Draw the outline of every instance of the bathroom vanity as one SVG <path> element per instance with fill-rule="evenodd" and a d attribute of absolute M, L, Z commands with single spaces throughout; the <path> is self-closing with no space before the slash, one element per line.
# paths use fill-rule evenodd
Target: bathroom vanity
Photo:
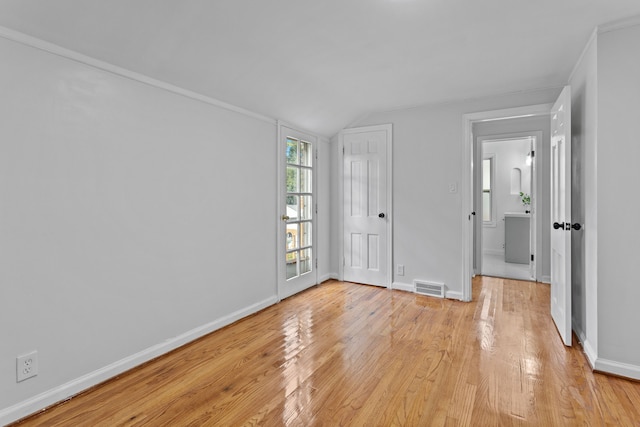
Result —
<path fill-rule="evenodd" d="M 530 260 L 530 215 L 526 213 L 512 212 L 505 212 L 504 216 L 505 224 L 505 262 L 512 263 L 529 264 Z"/>

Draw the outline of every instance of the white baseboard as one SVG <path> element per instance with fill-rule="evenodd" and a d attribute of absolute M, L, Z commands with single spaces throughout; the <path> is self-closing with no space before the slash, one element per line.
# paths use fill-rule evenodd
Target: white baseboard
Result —
<path fill-rule="evenodd" d="M 133 368 L 171 351 L 203 336 L 230 324 L 242 318 L 255 313 L 276 303 L 277 297 L 273 296 L 264 300 L 194 329 L 155 345 L 111 364 L 14 405 L 0 410 L 0 425 L 6 425 L 73 396 Z"/>
<path fill-rule="evenodd" d="M 409 284 L 400 282 L 393 282 L 391 288 L 395 290 L 400 290 L 415 293 L 415 287 L 413 284 Z M 449 299 L 462 300 L 462 293 L 455 291 L 445 291 L 445 298 Z"/>
<path fill-rule="evenodd" d="M 463 297 L 461 292 L 447 290 L 445 294 L 445 297 L 448 299 L 460 300 L 461 302 L 463 299 Z"/>
<path fill-rule="evenodd" d="M 601 358 L 596 358 L 594 366 L 594 370 L 605 373 L 612 374 L 636 380 L 640 380 L 640 366 L 636 365 L 629 364 L 621 362 L 609 360 Z"/>
<path fill-rule="evenodd" d="M 592 369 L 595 369 L 597 358 L 597 354 L 595 350 L 592 346 L 589 340 L 582 340 L 582 344 L 584 352 L 590 365 Z"/>
<path fill-rule="evenodd" d="M 551 279 L 550 276 L 542 276 L 540 280 L 540 282 L 544 283 L 549 284 L 551 283 Z"/>
<path fill-rule="evenodd" d="M 322 283 L 328 280 L 335 279 L 333 280 L 338 280 L 338 274 L 336 273 L 329 273 L 324 275 L 323 275 L 318 278 L 318 284 Z"/>
<path fill-rule="evenodd" d="M 393 282 L 391 288 L 392 289 L 396 290 L 400 290 L 410 292 L 415 292 L 415 288 L 413 284 L 410 284 L 398 282 Z"/>
<path fill-rule="evenodd" d="M 591 343 L 586 337 L 583 331 L 577 330 L 575 332 L 582 344 L 583 349 L 587 359 L 592 369 L 607 374 L 611 374 L 633 379 L 636 380 L 640 380 L 640 366 L 601 358 L 598 357 L 596 352 Z"/>
<path fill-rule="evenodd" d="M 590 342 L 586 337 L 586 335 L 583 330 L 579 329 L 574 329 L 574 333 L 575 332 L 581 344 L 587 360 L 593 370 L 597 359 L 597 354 L 595 350 L 592 346 Z M 577 326 L 578 322 L 574 319 L 572 319 L 572 324 Z"/>

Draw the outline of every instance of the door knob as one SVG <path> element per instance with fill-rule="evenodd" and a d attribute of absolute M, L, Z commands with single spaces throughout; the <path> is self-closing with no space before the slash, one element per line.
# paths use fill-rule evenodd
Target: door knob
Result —
<path fill-rule="evenodd" d="M 287 215 L 282 215 L 281 217 L 282 221 L 286 221 L 290 219 L 291 218 Z"/>
<path fill-rule="evenodd" d="M 577 231 L 581 229 L 582 227 L 582 225 L 578 223 L 575 223 L 571 225 L 571 228 Z"/>
<path fill-rule="evenodd" d="M 565 225 L 564 221 L 563 223 L 554 222 L 553 224 L 553 228 L 557 230 L 559 229 L 563 229 L 564 231 Z"/>
<path fill-rule="evenodd" d="M 379 213 L 378 217 L 381 218 L 385 218 L 385 214 L 383 213 Z"/>

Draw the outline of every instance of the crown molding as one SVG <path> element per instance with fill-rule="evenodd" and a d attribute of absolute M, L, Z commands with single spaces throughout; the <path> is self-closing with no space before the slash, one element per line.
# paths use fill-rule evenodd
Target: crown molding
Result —
<path fill-rule="evenodd" d="M 625 18 L 600 25 L 597 28 L 597 32 L 600 34 L 617 30 L 633 26 L 640 25 L 640 15 L 637 15 Z"/>
<path fill-rule="evenodd" d="M 161 81 L 137 72 L 132 71 L 60 46 L 17 31 L 0 26 L 0 37 L 15 42 L 61 57 L 123 77 L 198 101 L 234 112 L 275 125 L 276 125 L 276 120 L 258 113 L 218 100 L 208 96 Z"/>

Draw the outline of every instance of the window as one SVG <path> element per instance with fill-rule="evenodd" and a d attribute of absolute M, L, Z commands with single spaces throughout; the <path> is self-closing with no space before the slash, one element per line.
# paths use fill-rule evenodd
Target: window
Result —
<path fill-rule="evenodd" d="M 483 158 L 482 167 L 482 213 L 483 225 L 488 226 L 495 226 L 496 222 L 495 213 L 495 201 L 493 196 L 495 176 L 495 155 L 491 155 Z"/>

